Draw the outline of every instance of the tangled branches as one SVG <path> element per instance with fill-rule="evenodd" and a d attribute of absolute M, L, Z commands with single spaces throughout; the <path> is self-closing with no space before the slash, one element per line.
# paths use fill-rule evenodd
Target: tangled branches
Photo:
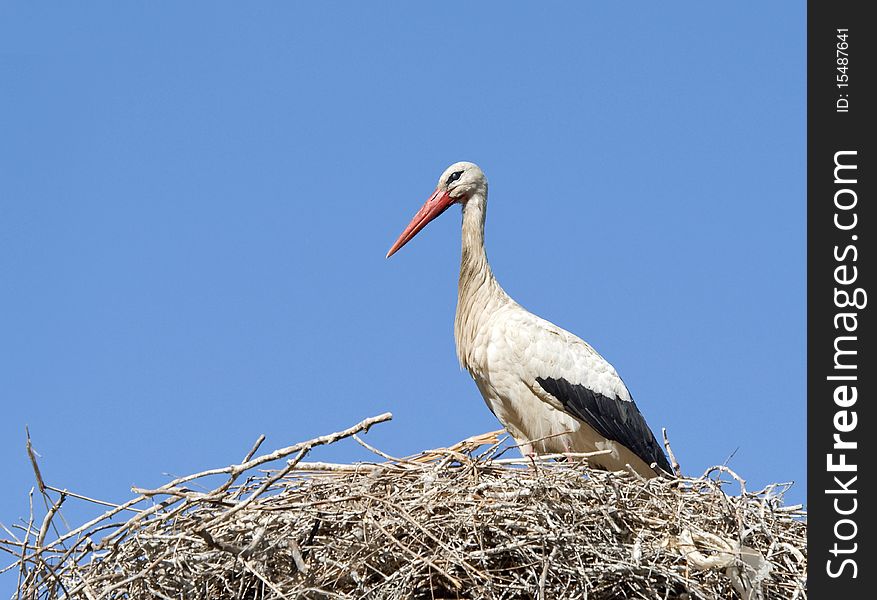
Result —
<path fill-rule="evenodd" d="M 246 598 L 593 598 L 806 598 L 806 524 L 801 506 L 783 506 L 782 495 L 787 486 L 776 484 L 754 493 L 727 467 L 715 467 L 700 477 L 644 480 L 633 472 L 612 473 L 588 469 L 586 454 L 564 460 L 502 458 L 507 448 L 496 432 L 407 458 L 393 458 L 368 445 L 358 434 L 392 417 L 385 413 L 343 431 L 257 456 L 260 439 L 241 463 L 176 479 L 156 490 L 135 489 L 136 497 L 77 528 L 48 540 L 59 507 L 68 498 L 89 499 L 47 486 L 37 474 L 40 490 L 53 500 L 44 518 L 0 542 L 0 547 L 17 557 L 20 597 L 37 599 Z M 378 462 L 347 464 L 304 462 L 310 449 L 351 436 L 381 457 Z M 220 475 L 225 480 L 211 492 L 194 491 L 188 483 Z M 263 470 L 260 466 L 284 460 L 281 469 Z M 740 486 L 737 496 L 724 493 L 727 485 Z"/>

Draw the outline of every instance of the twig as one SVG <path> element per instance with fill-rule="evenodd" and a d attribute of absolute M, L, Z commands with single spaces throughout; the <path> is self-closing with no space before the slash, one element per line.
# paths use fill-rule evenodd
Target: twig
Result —
<path fill-rule="evenodd" d="M 32 445 L 28 426 L 25 427 L 26 433 L 26 451 L 32 466 L 39 491 L 43 494 L 45 494 L 46 487 L 41 474 Z"/>
<path fill-rule="evenodd" d="M 745 495 L 747 493 L 746 488 L 746 482 L 734 471 L 725 465 L 716 465 L 706 470 L 702 476 L 702 479 L 709 479 L 709 475 L 717 471 L 727 473 L 740 484 L 741 494 Z"/>
<path fill-rule="evenodd" d="M 397 458 L 387 454 L 372 446 L 363 440 L 358 436 L 359 435 L 354 434 L 351 437 L 359 444 L 371 452 L 385 459 L 395 463 L 406 463 L 410 462 L 409 460 Z"/>
<path fill-rule="evenodd" d="M 73 498 L 104 506 L 116 508 L 120 506 L 119 504 L 106 501 L 100 500 L 83 495 L 64 489 L 57 488 L 46 484 L 45 489 Z M 142 512 L 138 509 L 129 507 L 124 509 L 128 511 L 137 513 Z"/>
<path fill-rule="evenodd" d="M 560 459 L 568 459 L 573 458 L 586 459 L 611 453 L 612 451 L 607 449 L 597 451 L 580 453 L 546 454 L 538 454 L 530 457 L 526 457 L 503 459 L 495 459 L 490 461 L 491 464 L 502 465 L 528 465 L 532 462 L 548 462 Z"/>
<path fill-rule="evenodd" d="M 62 493 L 57 501 L 52 506 L 46 515 L 41 526 L 35 542 L 35 548 L 41 548 L 50 525 L 54 516 L 60 508 L 62 504 L 67 498 L 66 494 Z"/>
<path fill-rule="evenodd" d="M 544 561 L 544 562 L 539 581 L 539 592 L 538 596 L 539 600 L 546 600 L 545 586 L 549 567 L 557 552 L 557 546 L 554 546 L 548 556 Z"/>
<path fill-rule="evenodd" d="M 255 454 L 266 438 L 265 434 L 261 434 L 257 439 L 253 446 L 250 450 L 245 456 L 242 462 L 246 462 L 250 460 Z"/>
<path fill-rule="evenodd" d="M 299 572 L 306 574 L 308 570 L 308 567 L 304 560 L 301 549 L 298 544 L 294 539 L 289 539 L 288 545 L 292 554 L 295 565 Z"/>
<path fill-rule="evenodd" d="M 681 468 L 670 445 L 666 428 L 662 428 L 662 432 L 664 444 L 664 446 L 669 456 L 672 470 L 674 474 L 678 477 L 682 477 L 682 473 Z"/>
<path fill-rule="evenodd" d="M 19 562 L 18 585 L 16 598 L 20 600 L 21 594 L 22 576 L 23 578 L 26 568 L 26 562 L 25 557 L 28 546 L 29 537 L 34 523 L 33 500 L 33 488 L 31 488 L 29 492 L 29 519 L 28 524 L 21 547 L 21 557 Z"/>

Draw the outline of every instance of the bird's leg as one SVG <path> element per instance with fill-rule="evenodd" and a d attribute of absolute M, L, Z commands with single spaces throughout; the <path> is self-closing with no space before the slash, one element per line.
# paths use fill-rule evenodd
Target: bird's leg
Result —
<path fill-rule="evenodd" d="M 564 451 L 562 454 L 564 454 L 564 460 L 568 462 L 573 462 L 574 458 L 571 455 L 575 452 L 572 446 L 572 442 L 568 438 L 563 441 Z"/>
<path fill-rule="evenodd" d="M 537 470 L 535 458 L 536 454 L 532 442 L 526 442 L 520 445 L 520 451 L 524 457 L 530 459 L 530 464 L 533 470 Z"/>

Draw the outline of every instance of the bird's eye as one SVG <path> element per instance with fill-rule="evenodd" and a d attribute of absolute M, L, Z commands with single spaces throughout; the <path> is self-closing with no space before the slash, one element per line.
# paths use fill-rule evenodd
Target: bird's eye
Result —
<path fill-rule="evenodd" d="M 450 185 L 450 183 L 451 183 L 460 179 L 460 178 L 463 173 L 463 171 L 458 171 L 453 173 L 449 176 L 447 180 L 446 185 Z"/>

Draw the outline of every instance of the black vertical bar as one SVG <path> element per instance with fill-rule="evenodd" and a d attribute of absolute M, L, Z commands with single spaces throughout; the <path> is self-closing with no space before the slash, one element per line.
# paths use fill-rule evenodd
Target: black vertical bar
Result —
<path fill-rule="evenodd" d="M 875 265 L 873 253 L 874 221 L 874 132 L 866 128 L 876 107 L 870 90 L 874 82 L 873 40 L 877 27 L 865 14 L 867 3 L 815 1 L 808 2 L 808 152 L 807 360 L 808 364 L 808 598 L 873 598 L 872 563 L 876 542 L 873 528 L 874 496 L 864 490 L 872 486 L 873 463 L 877 458 L 873 420 L 877 366 L 873 353 L 873 320 L 870 293 L 877 294 L 873 286 Z"/>

